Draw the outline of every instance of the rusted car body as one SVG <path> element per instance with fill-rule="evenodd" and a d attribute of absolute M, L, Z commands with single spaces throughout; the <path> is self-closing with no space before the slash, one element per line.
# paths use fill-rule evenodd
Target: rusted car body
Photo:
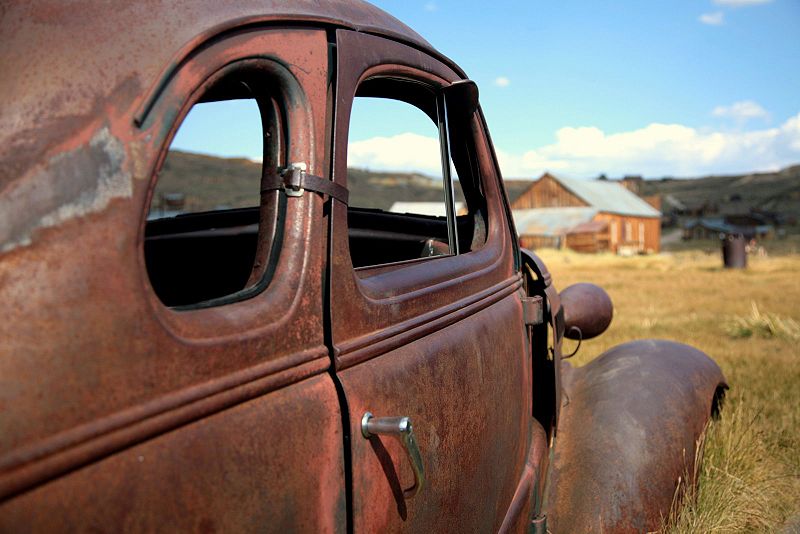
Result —
<path fill-rule="evenodd" d="M 489 133 L 465 73 L 407 27 L 381 11 L 361 2 L 243 1 L 225 7 L 216 2 L 65 3 L 44 1 L 8 4 L 1 9 L 0 228 L 0 531 L 263 531 L 354 532 L 513 531 L 652 531 L 673 502 L 679 478 L 691 471 L 696 441 L 726 385 L 720 370 L 707 356 L 689 347 L 662 341 L 640 341 L 619 346 L 579 369 L 560 361 L 562 335 L 590 337 L 606 329 L 611 305 L 593 288 L 576 288 L 559 296 L 545 267 L 533 254 L 519 250 Z M 456 215 L 451 199 L 447 218 L 418 220 L 348 208 L 347 136 L 350 105 L 360 92 L 410 102 L 438 121 L 444 154 L 449 149 L 469 206 L 467 215 Z M 260 206 L 244 211 L 149 222 L 148 209 L 171 140 L 188 110 L 197 102 L 239 97 L 242 87 L 256 95 L 265 121 L 282 141 L 265 153 Z M 236 233 L 257 244 L 241 282 L 200 295 L 217 281 L 205 268 L 227 268 L 217 243 Z M 445 247 L 446 254 L 428 258 L 392 258 L 410 237 L 409 227 L 427 229 L 429 249 Z M 188 234 L 205 238 L 193 261 L 181 263 L 168 251 L 188 247 Z"/>

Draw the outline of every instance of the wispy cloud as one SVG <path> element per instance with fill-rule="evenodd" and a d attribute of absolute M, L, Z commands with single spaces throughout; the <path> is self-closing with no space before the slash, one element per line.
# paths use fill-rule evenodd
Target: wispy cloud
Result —
<path fill-rule="evenodd" d="M 592 177 L 602 173 L 611 175 L 640 174 L 650 177 L 673 176 L 698 176 L 706 174 L 774 170 L 796 163 L 800 160 L 800 112 L 777 127 L 750 131 L 705 131 L 683 125 L 654 123 L 632 131 L 609 134 L 596 127 L 563 127 L 556 132 L 554 143 L 520 153 L 511 153 L 496 147 L 503 175 L 507 177 L 536 177 L 545 171 L 560 172 L 569 176 Z M 409 133 L 388 137 L 379 137 L 351 143 L 348 150 L 348 165 L 376 170 L 413 170 L 438 176 L 441 171 L 437 138 Z"/>
<path fill-rule="evenodd" d="M 751 100 L 745 100 L 736 102 L 728 106 L 717 106 L 712 111 L 712 115 L 717 117 L 730 118 L 738 121 L 742 123 L 752 119 L 768 119 L 770 115 L 763 107 L 756 102 Z"/>
<path fill-rule="evenodd" d="M 494 80 L 494 85 L 498 87 L 507 87 L 509 86 L 511 82 L 509 78 L 502 76 L 500 76 Z"/>
<path fill-rule="evenodd" d="M 652 177 L 669 176 L 695 176 L 713 173 L 730 173 L 754 170 L 775 170 L 797 162 L 800 158 L 800 112 L 778 127 L 759 130 L 730 132 L 704 131 L 678 124 L 651 124 L 643 128 L 627 132 L 608 134 L 595 127 L 566 127 L 557 131 L 555 143 L 517 155 L 498 150 L 498 155 L 504 176 L 537 176 L 546 170 L 577 176 L 595 176 L 600 173 L 620 175 L 634 173 Z"/>
<path fill-rule="evenodd" d="M 724 13 L 720 11 L 715 12 L 702 14 L 697 19 L 704 24 L 718 26 L 724 24 Z"/>
<path fill-rule="evenodd" d="M 431 1 L 424 4 L 423 9 L 428 12 L 434 12 L 438 10 L 439 9 L 437 4 L 436 3 Z"/>
<path fill-rule="evenodd" d="M 348 148 L 348 166 L 375 170 L 419 172 L 441 176 L 441 164 L 439 142 L 437 138 L 408 132 L 389 137 L 377 137 L 349 143 Z"/>
<path fill-rule="evenodd" d="M 772 0 L 713 0 L 714 4 L 723 6 L 736 7 L 759 5 L 767 4 L 772 2 Z"/>

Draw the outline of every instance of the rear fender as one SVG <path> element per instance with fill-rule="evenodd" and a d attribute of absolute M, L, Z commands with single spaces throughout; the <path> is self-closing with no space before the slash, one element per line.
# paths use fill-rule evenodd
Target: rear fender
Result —
<path fill-rule="evenodd" d="M 563 389 L 562 406 L 547 497 L 548 526 L 552 532 L 640 532 L 657 530 L 663 517 L 669 513 L 680 480 L 693 471 L 696 443 L 727 387 L 724 376 L 715 362 L 699 350 L 682 344 L 659 340 L 644 340 L 626 343 L 611 349 L 583 367 L 573 368 L 568 364 L 562 364 Z"/>

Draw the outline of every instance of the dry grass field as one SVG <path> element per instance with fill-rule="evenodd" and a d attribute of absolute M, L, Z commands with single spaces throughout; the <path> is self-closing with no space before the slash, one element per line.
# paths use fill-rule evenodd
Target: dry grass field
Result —
<path fill-rule="evenodd" d="M 666 338 L 690 344 L 708 353 L 718 362 L 731 385 L 720 420 L 711 425 L 705 439 L 704 459 L 699 475 L 698 490 L 686 499 L 687 505 L 665 521 L 664 531 L 672 533 L 752 532 L 794 532 L 800 522 L 800 312 L 800 240 L 792 238 L 768 257 L 750 257 L 747 270 L 723 270 L 718 245 L 710 251 L 685 251 L 630 258 L 546 250 L 536 251 L 546 262 L 559 289 L 580 281 L 594 282 L 607 290 L 614 303 L 614 319 L 607 333 L 585 343 L 572 361 L 577 365 L 585 364 L 611 346 L 635 338 Z M 573 341 L 565 340 L 565 353 L 570 353 Z"/>

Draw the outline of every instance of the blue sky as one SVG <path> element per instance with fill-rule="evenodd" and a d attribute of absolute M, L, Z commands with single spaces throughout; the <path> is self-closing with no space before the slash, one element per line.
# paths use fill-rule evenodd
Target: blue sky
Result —
<path fill-rule="evenodd" d="M 610 175 L 641 174 L 650 177 L 679 176 L 771 170 L 800 162 L 800 0 L 696 0 L 513 2 L 475 3 L 451 0 L 413 1 L 385 0 L 374 2 L 416 30 L 434 46 L 461 66 L 481 88 L 481 101 L 505 177 L 534 177 L 546 170 L 580 178 L 605 173 Z M 175 146 L 206 152 L 198 143 L 178 138 Z M 364 153 L 370 151 L 370 139 L 353 132 Z M 377 147 L 368 157 L 373 167 L 380 167 L 381 152 Z"/>

